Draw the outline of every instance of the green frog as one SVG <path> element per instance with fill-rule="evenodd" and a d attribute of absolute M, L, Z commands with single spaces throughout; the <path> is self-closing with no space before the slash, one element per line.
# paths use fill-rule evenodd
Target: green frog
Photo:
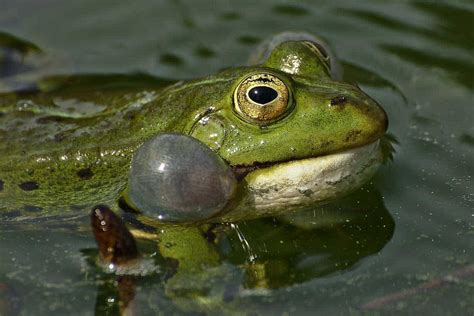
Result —
<path fill-rule="evenodd" d="M 131 160 L 135 152 L 147 140 L 161 133 L 177 133 L 192 136 L 211 148 L 235 173 L 242 188 L 227 207 L 207 221 L 228 222 L 258 217 L 283 214 L 319 202 L 325 202 L 350 192 L 371 177 L 381 161 L 379 140 L 385 133 L 387 126 L 387 116 L 381 107 L 357 87 L 333 79 L 331 56 L 323 46 L 313 41 L 301 40 L 297 41 L 283 41 L 256 59 L 256 65 L 229 69 L 203 79 L 177 83 L 163 88 L 91 90 L 87 91 L 60 91 L 34 96 L 24 95 L 3 95 L 0 100 L 0 151 L 0 209 L 2 213 L 13 210 L 21 213 L 17 218 L 36 216 L 68 215 L 95 203 L 108 203 L 116 201 L 118 196 L 126 189 Z M 258 93 L 259 88 L 266 95 L 259 99 L 249 93 Z"/>
<path fill-rule="evenodd" d="M 3 221 L 20 222 L 33 219 L 47 220 L 57 218 L 64 220 L 84 215 L 95 204 L 108 204 L 116 211 L 120 207 L 132 213 L 137 228 L 132 230 L 135 236 L 157 240 L 162 256 L 179 261 L 179 270 L 168 284 L 183 284 L 178 281 L 189 277 L 189 271 L 204 271 L 203 267 L 216 266 L 219 261 L 219 253 L 202 233 L 219 223 L 230 223 L 270 216 L 283 216 L 340 198 L 358 188 L 371 178 L 383 160 L 381 141 L 388 124 L 386 113 L 377 103 L 356 86 L 341 81 L 337 61 L 326 45 L 312 35 L 300 33 L 284 33 L 263 44 L 251 58 L 250 66 L 230 68 L 205 78 L 189 81 L 181 81 L 165 86 L 159 82 L 140 87 L 132 84 L 104 85 L 97 90 L 92 83 L 73 85 L 74 80 L 65 80 L 46 93 L 8 93 L 0 96 L 0 215 Z M 215 160 L 216 169 L 209 170 L 211 182 L 206 188 L 184 187 L 195 195 L 182 216 L 179 209 L 168 218 L 166 207 L 158 213 L 153 212 L 154 199 L 137 185 L 131 166 L 140 150 L 155 139 L 166 136 L 191 142 L 190 146 L 175 147 L 168 155 L 170 165 L 185 155 L 203 152 L 208 160 Z M 219 200 L 209 210 L 197 206 L 195 212 L 188 207 L 201 204 L 200 196 Z M 206 172 L 188 162 L 188 167 L 179 172 L 198 172 L 206 180 Z M 203 273 L 193 273 L 197 283 L 204 281 Z M 145 154 L 137 164 L 137 168 L 147 163 Z M 151 210 L 140 209 L 140 205 L 147 205 Z"/>

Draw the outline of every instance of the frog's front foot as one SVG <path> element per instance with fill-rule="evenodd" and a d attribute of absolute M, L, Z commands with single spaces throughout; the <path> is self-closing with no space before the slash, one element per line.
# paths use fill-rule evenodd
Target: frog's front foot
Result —
<path fill-rule="evenodd" d="M 112 211 L 106 206 L 100 205 L 93 208 L 91 215 L 91 224 L 94 236 L 97 243 L 102 263 L 106 266 L 109 271 L 119 272 L 124 268 L 126 269 L 129 265 L 133 266 L 133 262 L 139 260 L 139 256 L 135 240 L 121 219 Z M 135 295 L 135 276 L 123 274 L 117 276 L 115 281 L 118 300 L 118 307 L 120 315 L 125 315 L 135 309 L 133 302 Z M 109 310 L 107 299 L 103 300 L 98 297 L 96 305 L 96 312 L 101 313 Z"/>
<path fill-rule="evenodd" d="M 161 134 L 144 143 L 138 150 L 133 159 L 129 179 L 129 197 L 133 205 L 146 215 L 162 221 L 177 222 L 196 222 L 208 219 L 216 215 L 222 211 L 233 196 L 236 186 L 236 179 L 227 163 L 206 145 L 192 137 L 179 134 Z"/>
<path fill-rule="evenodd" d="M 226 284 L 223 280 L 235 276 L 239 271 L 230 267 L 233 274 L 227 274 L 228 269 L 222 269 L 220 265 L 220 257 L 215 248 L 205 237 L 209 237 L 201 228 L 193 226 L 185 227 L 171 225 L 168 228 L 164 227 L 160 230 L 158 246 L 159 254 L 170 264 L 173 271 L 172 275 L 167 275 L 165 290 L 166 295 L 180 308 L 186 310 L 218 308 L 221 304 L 222 296 L 225 291 L 221 291 Z M 113 282 L 101 282 L 103 290 L 98 293 L 113 293 L 106 296 L 98 294 L 95 313 L 100 314 L 113 310 L 122 315 L 135 311 L 139 306 L 134 305 L 135 289 L 135 284 L 140 281 L 140 277 L 157 271 L 158 267 L 147 264 L 146 256 L 138 253 L 134 238 L 120 217 L 110 210 L 107 206 L 100 205 L 93 208 L 91 215 L 91 226 L 99 249 L 101 264 L 106 272 L 114 272 L 106 278 L 113 277 Z M 109 305 L 111 301 L 116 302 L 113 306 Z M 230 292 L 226 292 L 227 298 Z"/>
<path fill-rule="evenodd" d="M 125 263 L 138 257 L 138 251 L 134 238 L 120 218 L 105 205 L 99 205 L 94 207 L 91 213 L 91 224 L 94 236 L 98 246 L 101 258 L 105 264 L 120 265 Z"/>

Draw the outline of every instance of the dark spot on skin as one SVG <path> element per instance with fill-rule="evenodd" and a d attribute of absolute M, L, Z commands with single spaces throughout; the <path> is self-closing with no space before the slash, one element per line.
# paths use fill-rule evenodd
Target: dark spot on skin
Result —
<path fill-rule="evenodd" d="M 298 190 L 300 193 L 307 197 L 312 197 L 310 196 L 314 194 L 314 193 L 311 189 L 307 189 L 305 190 Z"/>
<path fill-rule="evenodd" d="M 123 117 L 126 120 L 132 121 L 136 119 L 136 118 L 140 116 L 140 109 L 136 110 L 131 110 L 126 112 Z"/>
<path fill-rule="evenodd" d="M 44 209 L 42 208 L 37 206 L 31 205 L 25 205 L 24 208 L 25 211 L 30 212 L 40 212 Z"/>
<path fill-rule="evenodd" d="M 18 210 L 11 210 L 13 211 L 5 212 L 6 213 L 0 212 L 0 218 L 10 219 L 18 217 L 22 215 L 22 212 Z"/>
<path fill-rule="evenodd" d="M 26 181 L 28 182 L 24 182 L 19 185 L 20 188 L 25 191 L 32 191 L 38 189 L 39 187 L 38 183 L 34 181 Z"/>
<path fill-rule="evenodd" d="M 36 120 L 37 123 L 40 124 L 58 123 L 62 123 L 66 121 L 67 121 L 68 118 L 63 117 L 59 116 L 45 116 L 37 119 Z"/>
<path fill-rule="evenodd" d="M 4 187 L 4 181 L 2 180 L 0 180 L 0 191 L 2 191 Z"/>
<path fill-rule="evenodd" d="M 327 147 L 333 144 L 335 142 L 333 141 L 325 141 L 321 143 L 320 147 L 322 148 Z"/>
<path fill-rule="evenodd" d="M 55 134 L 54 137 L 54 141 L 58 142 L 62 142 L 66 137 L 65 134 L 61 133 L 57 133 L 59 134 Z"/>
<path fill-rule="evenodd" d="M 85 168 L 83 169 L 79 169 L 81 170 L 77 171 L 77 175 L 82 179 L 84 180 L 88 180 L 92 178 L 94 174 L 90 168 Z"/>
<path fill-rule="evenodd" d="M 348 132 L 345 139 L 346 142 L 353 141 L 357 139 L 357 138 L 361 133 L 361 131 L 359 130 L 353 130 L 349 132 Z"/>
<path fill-rule="evenodd" d="M 332 98 L 330 102 L 331 106 L 344 105 L 347 101 L 346 97 L 344 96 L 339 96 Z"/>
<path fill-rule="evenodd" d="M 270 189 L 266 188 L 264 189 L 254 190 L 256 194 L 259 194 L 257 195 L 262 196 L 269 193 L 270 191 Z"/>
<path fill-rule="evenodd" d="M 216 228 L 219 227 L 219 224 L 217 224 L 213 223 L 215 224 L 211 224 L 209 228 L 204 232 L 203 231 L 203 236 L 207 241 L 211 243 L 215 243 L 217 239 L 217 235 L 215 231 Z"/>

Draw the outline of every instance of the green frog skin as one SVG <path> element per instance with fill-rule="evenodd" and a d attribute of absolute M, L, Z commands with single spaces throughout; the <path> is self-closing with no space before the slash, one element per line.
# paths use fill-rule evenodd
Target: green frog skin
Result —
<path fill-rule="evenodd" d="M 231 167 L 239 181 L 235 196 L 218 215 L 210 218 L 206 222 L 228 222 L 265 216 L 282 215 L 308 206 L 333 200 L 359 187 L 372 176 L 383 160 L 379 140 L 385 133 L 388 121 L 383 109 L 356 86 L 335 80 L 333 56 L 319 43 L 307 40 L 288 40 L 284 36 L 266 47 L 253 59 L 254 65 L 228 69 L 206 78 L 190 81 L 181 81 L 165 87 L 157 86 L 95 89 L 73 88 L 59 89 L 40 94 L 2 94 L 0 99 L 0 213 L 3 217 L 18 220 L 35 217 L 76 215 L 99 203 L 115 205 L 118 198 L 127 188 L 127 178 L 134 153 L 147 140 L 161 133 L 177 133 L 192 136 L 208 146 Z M 263 86 L 269 94 L 266 100 L 253 100 L 248 94 Z"/>

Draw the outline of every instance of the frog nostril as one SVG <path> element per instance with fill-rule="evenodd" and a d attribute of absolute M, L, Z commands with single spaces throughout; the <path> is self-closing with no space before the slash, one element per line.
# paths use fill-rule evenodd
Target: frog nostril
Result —
<path fill-rule="evenodd" d="M 332 106 L 342 105 L 346 103 L 347 101 L 346 97 L 344 96 L 338 96 L 331 99 L 330 104 Z"/>

